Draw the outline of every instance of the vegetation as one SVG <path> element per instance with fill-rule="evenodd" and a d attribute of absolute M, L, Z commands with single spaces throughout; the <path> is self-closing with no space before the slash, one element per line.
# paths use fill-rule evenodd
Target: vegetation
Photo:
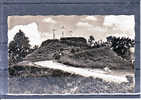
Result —
<path fill-rule="evenodd" d="M 69 76 L 67 75 L 71 76 L 73 75 L 67 72 L 64 72 L 60 70 L 55 70 L 46 68 L 42 68 L 33 66 L 24 66 L 16 65 L 12 67 L 10 67 L 8 71 L 9 71 L 9 77 L 14 77 L 12 76 L 17 77 L 25 78 L 30 77 L 37 77 L 35 78 L 40 77 L 46 77 L 50 76 L 54 77 Z"/>
<path fill-rule="evenodd" d="M 120 56 L 128 60 L 130 59 L 129 55 L 130 57 L 130 51 L 129 50 L 130 48 L 135 46 L 135 41 L 130 39 L 131 38 L 127 38 L 121 37 L 123 38 L 118 37 L 118 38 L 113 36 L 109 36 L 108 38 L 107 36 L 107 41 L 110 42 L 111 42 L 111 46 L 114 51 Z"/>
<path fill-rule="evenodd" d="M 94 37 L 91 35 L 88 40 L 89 45 L 92 47 L 95 41 Z"/>
<path fill-rule="evenodd" d="M 116 52 L 118 55 L 119 56 L 120 56 L 125 59 L 130 60 L 130 51 L 129 51 L 131 47 L 134 47 L 135 45 L 135 40 L 133 40 L 129 38 L 121 37 L 123 38 L 112 36 L 108 36 L 106 39 L 108 40 L 106 42 L 100 41 L 102 40 L 98 41 L 95 41 L 94 37 L 92 36 L 90 36 L 88 40 L 88 41 L 90 48 L 97 48 L 104 47 L 108 47 L 112 48 L 112 50 Z"/>
<path fill-rule="evenodd" d="M 31 47 L 29 43 L 29 38 L 25 36 L 25 33 L 20 30 L 18 31 L 20 32 L 16 33 L 16 35 L 14 37 L 13 41 L 10 42 L 9 45 L 8 51 L 9 55 L 9 65 L 16 64 L 18 62 L 22 61 L 25 56 L 32 52 L 36 49 L 38 48 L 38 46 L 34 46 L 34 47 L 32 50 Z"/>

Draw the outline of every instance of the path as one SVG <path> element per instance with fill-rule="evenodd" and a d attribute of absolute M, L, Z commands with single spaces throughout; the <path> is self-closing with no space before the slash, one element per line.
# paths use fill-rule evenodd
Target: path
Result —
<path fill-rule="evenodd" d="M 128 82 L 126 76 L 125 78 L 126 74 L 130 74 L 133 75 L 130 73 L 125 73 L 124 75 L 120 75 L 120 72 L 119 75 L 115 74 L 117 75 L 113 75 L 114 72 L 110 73 L 108 73 L 101 69 L 95 69 L 79 68 L 66 65 L 53 61 L 40 61 L 38 62 L 34 62 L 34 64 L 41 66 L 45 68 L 55 69 L 65 71 L 63 72 L 68 72 L 74 74 L 80 75 L 86 77 L 91 77 L 89 76 L 96 78 L 100 78 L 104 80 L 110 82 L 108 81 L 113 82 L 121 83 L 124 82 Z"/>

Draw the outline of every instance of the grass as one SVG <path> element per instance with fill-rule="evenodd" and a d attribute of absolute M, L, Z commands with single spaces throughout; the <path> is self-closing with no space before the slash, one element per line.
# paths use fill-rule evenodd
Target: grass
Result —
<path fill-rule="evenodd" d="M 62 58 L 58 59 L 58 62 L 68 65 L 74 66 L 77 67 L 94 68 L 101 68 L 108 67 L 112 69 L 131 69 L 132 67 L 132 66 L 131 62 L 126 61 L 128 60 L 123 60 L 123 58 L 119 57 L 116 53 L 109 48 L 95 48 L 93 49 L 83 50 L 83 51 L 75 53 L 71 55 L 65 55 L 60 57 Z"/>
<path fill-rule="evenodd" d="M 9 67 L 9 77 L 46 77 L 51 76 L 55 77 L 66 76 L 71 76 L 72 74 L 65 72 L 64 72 L 60 70 L 56 70 L 45 68 L 41 68 L 34 66 L 12 66 L 14 67 Z"/>

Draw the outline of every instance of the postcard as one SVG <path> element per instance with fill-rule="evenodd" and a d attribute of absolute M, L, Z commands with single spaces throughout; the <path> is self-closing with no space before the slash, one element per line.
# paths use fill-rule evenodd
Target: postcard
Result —
<path fill-rule="evenodd" d="M 8 94 L 22 94 L 27 95 L 34 94 L 43 95 L 41 94 L 50 95 L 76 95 L 107 94 L 130 93 L 134 93 L 135 83 L 135 74 L 134 70 L 135 66 L 135 28 L 135 15 L 44 15 L 40 15 L 36 16 L 32 15 L 28 15 L 22 16 L 15 15 L 13 16 L 8 16 L 8 81 Z"/>

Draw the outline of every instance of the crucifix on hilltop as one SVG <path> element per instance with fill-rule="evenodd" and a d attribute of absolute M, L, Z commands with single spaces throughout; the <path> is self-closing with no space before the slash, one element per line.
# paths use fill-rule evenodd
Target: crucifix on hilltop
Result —
<path fill-rule="evenodd" d="M 64 37 L 64 31 L 65 27 L 63 26 L 61 27 L 62 31 L 62 37 Z"/>
<path fill-rule="evenodd" d="M 69 31 L 70 35 L 71 37 L 73 32 L 73 31 Z"/>
<path fill-rule="evenodd" d="M 53 31 L 53 39 L 55 39 L 55 33 L 56 29 L 51 30 Z"/>

